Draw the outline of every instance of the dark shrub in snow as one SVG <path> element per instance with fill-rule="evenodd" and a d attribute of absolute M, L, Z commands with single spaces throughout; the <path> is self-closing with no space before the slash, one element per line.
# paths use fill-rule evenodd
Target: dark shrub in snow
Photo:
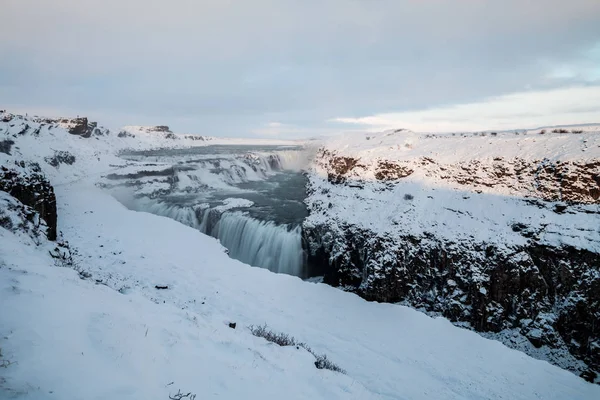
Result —
<path fill-rule="evenodd" d="M 294 337 L 284 333 L 275 332 L 268 328 L 269 327 L 265 324 L 261 326 L 256 326 L 252 325 L 248 327 L 250 331 L 254 336 L 261 337 L 267 340 L 267 341 L 275 343 L 281 346 L 295 346 L 298 348 L 303 348 L 313 355 L 316 359 L 315 363 L 315 367 L 319 369 L 326 369 L 345 374 L 345 370 L 344 370 L 328 359 L 326 355 L 320 355 L 315 352 L 306 344 L 302 342 L 298 342 Z"/>

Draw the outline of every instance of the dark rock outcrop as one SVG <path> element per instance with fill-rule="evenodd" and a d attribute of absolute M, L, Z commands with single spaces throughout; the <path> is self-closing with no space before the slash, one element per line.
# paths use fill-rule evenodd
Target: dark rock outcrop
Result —
<path fill-rule="evenodd" d="M 117 136 L 120 138 L 125 138 L 130 137 L 134 138 L 135 136 L 135 135 L 129 132 L 125 131 L 120 131 Z"/>
<path fill-rule="evenodd" d="M 24 234 L 32 239 L 38 245 L 44 242 L 47 237 L 48 228 L 44 220 L 40 218 L 39 213 L 32 208 L 25 205 L 15 198 L 5 192 L 0 191 L 0 227 L 17 234 Z"/>
<path fill-rule="evenodd" d="M 407 166 L 402 165 L 397 162 L 379 161 L 377 169 L 375 176 L 377 180 L 389 181 L 401 179 L 411 175 L 414 171 L 413 169 Z"/>
<path fill-rule="evenodd" d="M 53 125 L 57 124 L 63 126 L 70 134 L 80 136 L 84 138 L 89 138 L 96 131 L 98 131 L 97 124 L 96 122 L 88 122 L 88 119 L 85 117 L 78 117 L 74 118 L 60 118 L 56 119 L 52 118 L 39 118 L 34 121 L 44 124 L 48 124 Z"/>
<path fill-rule="evenodd" d="M 187 139 L 197 141 L 203 141 L 207 140 L 207 138 L 203 136 L 199 135 L 185 135 L 184 138 Z"/>
<path fill-rule="evenodd" d="M 50 165 L 54 167 L 59 167 L 60 164 L 72 165 L 76 160 L 75 156 L 70 153 L 66 151 L 55 151 L 53 156 L 45 157 L 45 161 Z"/>
<path fill-rule="evenodd" d="M 15 164 L 15 168 L 8 168 L 5 166 L 0 166 L 0 190 L 8 193 L 25 205 L 30 207 L 37 212 L 46 223 L 48 227 L 47 232 L 47 236 L 49 240 L 56 240 L 57 236 L 57 218 L 56 199 L 53 188 L 48 180 L 44 177 L 38 164 L 32 163 L 19 162 Z"/>
<path fill-rule="evenodd" d="M 147 127 L 147 131 L 150 132 L 157 132 L 168 133 L 172 133 L 169 127 L 167 126 L 160 125 L 158 126 L 153 126 Z"/>
<path fill-rule="evenodd" d="M 0 152 L 9 155 L 11 154 L 12 145 L 16 144 L 15 143 L 15 142 L 9 139 L 5 139 L 7 140 L 0 140 Z"/>
<path fill-rule="evenodd" d="M 572 204 L 585 204 L 596 203 L 600 198 L 600 160 L 585 161 L 537 160 L 526 160 L 521 158 L 507 159 L 497 156 L 490 164 L 475 160 L 449 165 L 439 164 L 428 158 L 428 162 L 423 161 L 422 165 L 426 170 L 427 176 L 432 177 L 436 176 L 465 186 L 487 188 L 505 188 L 521 195 L 538 198 L 548 201 L 562 201 Z"/>
<path fill-rule="evenodd" d="M 69 134 L 80 136 L 85 138 L 89 138 L 92 134 L 93 128 L 90 129 L 87 118 L 83 117 L 79 118 L 70 119 L 69 124 L 71 125 L 68 129 Z"/>

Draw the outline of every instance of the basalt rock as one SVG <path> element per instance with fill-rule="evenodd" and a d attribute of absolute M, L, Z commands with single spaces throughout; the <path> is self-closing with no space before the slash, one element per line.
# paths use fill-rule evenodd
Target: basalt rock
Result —
<path fill-rule="evenodd" d="M 310 261 L 324 269 L 324 282 L 356 293 L 368 300 L 384 302 L 400 302 L 442 315 L 452 321 L 468 323 L 474 330 L 497 332 L 507 329 L 517 329 L 536 347 L 566 345 L 571 354 L 584 361 L 593 369 L 600 371 L 600 254 L 568 247 L 552 247 L 539 245 L 502 249 L 482 243 L 451 243 L 431 237 L 404 236 L 399 239 L 377 235 L 372 232 L 351 226 L 333 227 L 322 225 L 304 229 L 304 239 L 310 254 Z"/>
<path fill-rule="evenodd" d="M 58 167 L 62 164 L 72 165 L 76 160 L 75 156 L 70 153 L 66 151 L 55 151 L 53 156 L 45 157 L 45 161 L 50 165 L 54 167 Z"/>
<path fill-rule="evenodd" d="M 168 126 L 164 126 L 158 125 L 160 126 L 152 126 L 147 128 L 147 131 L 150 132 L 156 132 L 171 133 L 170 129 Z"/>
<path fill-rule="evenodd" d="M 88 119 L 85 117 L 77 117 L 75 118 L 43 118 L 35 119 L 35 121 L 40 123 L 54 125 L 58 125 L 64 127 L 70 134 L 80 136 L 84 138 L 90 138 L 94 131 L 98 131 L 96 122 L 88 122 Z"/>
<path fill-rule="evenodd" d="M 5 140 L 0 140 L 0 152 L 9 155 L 11 154 L 12 147 L 15 143 L 14 141 L 7 139 Z"/>
<path fill-rule="evenodd" d="M 377 170 L 375 176 L 377 180 L 386 180 L 384 181 L 401 179 L 410 175 L 415 171 L 408 166 L 402 165 L 396 162 L 380 161 L 378 164 Z"/>
<path fill-rule="evenodd" d="M 429 163 L 424 159 L 422 164 L 428 177 L 437 177 L 466 186 L 476 188 L 506 189 L 520 196 L 539 198 L 548 201 L 562 201 L 572 204 L 590 204 L 598 202 L 600 198 L 600 160 L 580 161 L 565 161 L 544 159 L 540 160 L 527 160 L 520 158 L 505 159 L 497 156 L 491 163 L 483 163 L 478 160 L 465 161 L 450 165 L 441 164 L 429 159 Z"/>
<path fill-rule="evenodd" d="M 0 227 L 17 234 L 23 234 L 31 238 L 36 245 L 42 244 L 47 237 L 47 232 L 48 228 L 44 220 L 40 218 L 40 214 L 30 207 L 24 204 L 6 192 L 0 191 Z"/>
<path fill-rule="evenodd" d="M 48 227 L 47 232 L 47 238 L 50 240 L 56 240 L 57 236 L 57 218 L 56 199 L 53 188 L 48 180 L 44 177 L 38 164 L 33 163 L 17 162 L 13 168 L 9 168 L 5 166 L 0 166 L 0 190 L 8 193 L 25 205 L 30 207 L 37 212 L 46 223 Z"/>

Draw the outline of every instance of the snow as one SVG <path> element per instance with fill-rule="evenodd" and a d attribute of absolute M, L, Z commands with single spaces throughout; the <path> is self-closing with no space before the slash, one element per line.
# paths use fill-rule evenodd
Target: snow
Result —
<path fill-rule="evenodd" d="M 5 370 L 5 390 L 22 393 L 24 398 L 166 398 L 178 389 L 197 393 L 199 398 L 253 398 L 458 399 L 487 398 L 532 399 L 597 398 L 600 390 L 570 373 L 455 327 L 442 318 L 433 319 L 406 307 L 366 302 L 358 297 L 327 286 L 253 268 L 228 258 L 211 238 L 167 218 L 129 211 L 107 194 L 94 187 L 77 185 L 59 189 L 59 210 L 62 216 L 61 229 L 80 253 L 80 267 L 92 274 L 92 280 L 83 280 L 71 269 L 51 267 L 46 251 L 21 243 L 13 234 L 1 229 L 0 257 L 3 261 L 0 297 L 3 307 L 0 344 L 5 358 L 17 362 Z M 263 323 L 297 337 L 347 370 L 347 376 L 314 368 L 314 359 L 303 350 L 282 348 L 252 336 L 244 327 Z M 156 284 L 169 285 L 169 290 L 154 290 Z M 229 329 L 227 322 L 238 322 L 237 330 Z"/>
<path fill-rule="evenodd" d="M 573 374 L 455 326 L 442 318 L 433 318 L 404 306 L 368 302 L 355 295 L 324 285 L 250 266 L 230 258 L 218 241 L 172 219 L 129 210 L 95 183 L 111 172 L 121 173 L 141 164 L 116 157 L 116 151 L 128 148 L 140 149 L 169 146 L 162 138 L 75 137 L 58 128 L 43 127 L 39 136 L 23 135 L 14 138 L 16 148 L 11 156 L 0 153 L 0 164 L 9 165 L 19 158 L 38 161 L 56 188 L 60 230 L 75 252 L 76 269 L 55 267 L 48 252 L 53 243 L 37 244 L 25 235 L 0 228 L 0 349 L 6 368 L 1 369 L 0 398 L 45 399 L 166 399 L 178 391 L 196 393 L 199 399 L 268 399 L 275 398 L 298 399 L 599 399 L 600 386 L 589 384 Z M 251 335 L 246 327 L 266 323 L 274 330 L 292 335 L 346 370 L 347 375 L 314 368 L 314 357 L 301 348 L 281 347 Z M 74 166 L 49 167 L 42 159 L 56 149 L 68 151 L 78 158 Z M 359 219 L 359 202 L 343 203 L 343 215 Z M 10 137 L 22 127 L 0 123 L 0 133 Z M 404 204 L 392 211 L 396 218 L 412 205 Z M 413 187 L 414 203 L 427 203 Z M 247 207 L 239 199 L 230 199 L 228 205 Z M 371 202 L 379 201 L 372 192 L 367 195 Z M 366 220 L 382 221 L 369 213 Z M 228 328 L 229 322 L 237 322 L 237 329 Z M 378 212 L 390 217 L 384 206 Z M 156 286 L 168 286 L 168 290 L 156 290 Z M 31 120 L 19 119 L 23 123 L 34 124 Z"/>
<path fill-rule="evenodd" d="M 539 236 L 540 242 L 550 245 L 568 245 L 600 253 L 600 216 L 597 204 L 580 204 L 571 208 L 572 212 L 561 214 L 554 211 L 555 202 L 533 208 L 528 200 L 540 195 L 523 191 L 533 190 L 535 183 L 518 177 L 501 185 L 478 185 L 474 183 L 459 184 L 451 179 L 443 179 L 444 169 L 460 169 L 460 165 L 476 162 L 491 167 L 496 160 L 524 160 L 533 164 L 542 164 L 548 160 L 566 162 L 574 161 L 581 163 L 600 160 L 600 126 L 585 126 L 576 128 L 583 130 L 582 134 L 562 134 L 549 132 L 541 136 L 537 131 L 522 132 L 517 135 L 513 132 L 498 132 L 495 136 L 467 133 L 430 134 L 405 131 L 389 131 L 376 134 L 348 134 L 326 140 L 322 147 L 335 156 L 352 158 L 359 161 L 348 175 L 351 185 L 338 185 L 327 182 L 327 167 L 317 162 L 311 170 L 311 185 L 314 191 L 308 200 L 309 205 L 324 205 L 321 212 L 312 213 L 306 223 L 314 226 L 329 220 L 331 224 L 347 224 L 368 229 L 381 235 L 401 235 L 404 231 L 418 236 L 433 232 L 438 237 L 451 242 L 464 241 L 495 243 L 501 248 L 526 244 L 529 238 L 511 228 L 514 223 L 525 223 Z M 398 162 L 411 169 L 413 173 L 392 183 L 380 181 L 375 177 L 380 160 Z"/>
<path fill-rule="evenodd" d="M 582 130 L 582 134 L 564 133 L 553 133 L 547 128 L 547 133 L 540 135 L 539 130 L 495 132 L 494 136 L 490 132 L 434 133 L 425 133 L 400 130 L 366 134 L 362 133 L 346 134 L 332 137 L 326 140 L 326 148 L 335 149 L 339 155 L 358 155 L 366 163 L 380 158 L 393 161 L 414 159 L 420 157 L 432 157 L 444 163 L 456 163 L 462 160 L 488 160 L 500 154 L 506 157 L 533 159 L 587 160 L 598 156 L 600 142 L 600 125 L 590 125 L 588 126 L 565 127 L 569 130 L 573 129 Z"/>
<path fill-rule="evenodd" d="M 214 208 L 219 211 L 223 211 L 230 210 L 236 208 L 246 208 L 251 207 L 254 203 L 248 199 L 236 198 L 227 198 L 222 201 L 223 204 Z"/>

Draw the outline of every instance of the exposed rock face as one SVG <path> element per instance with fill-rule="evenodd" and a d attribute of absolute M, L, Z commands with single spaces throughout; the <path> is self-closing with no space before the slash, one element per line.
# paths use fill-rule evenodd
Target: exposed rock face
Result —
<path fill-rule="evenodd" d="M 70 134 L 80 136 L 84 138 L 88 138 L 92 136 L 92 134 L 97 135 L 103 135 L 108 133 L 108 130 L 98 128 L 96 122 L 88 122 L 87 117 L 78 117 L 74 118 L 39 118 L 34 120 L 42 124 L 58 125 L 65 128 Z"/>
<path fill-rule="evenodd" d="M 310 262 L 323 270 L 326 283 L 354 292 L 369 300 L 387 302 L 400 302 L 444 317 L 482 332 L 518 331 L 536 347 L 563 348 L 594 370 L 600 371 L 600 257 L 599 224 L 588 227 L 573 221 L 600 221 L 597 205 L 600 201 L 600 158 L 586 157 L 581 160 L 512 157 L 508 156 L 485 159 L 458 159 L 454 162 L 425 155 L 405 159 L 363 158 L 350 152 L 338 152 L 329 147 L 318 152 L 310 182 L 308 203 L 311 214 L 303 229 L 304 242 L 309 254 Z M 471 235 L 469 229 L 487 229 L 488 224 L 498 235 Z M 424 212 L 439 215 L 441 220 L 423 218 Z M 538 212 L 541 218 L 522 219 Z M 382 212 L 390 219 L 375 220 Z M 407 190 L 418 190 L 418 198 Z M 578 240 L 561 242 L 573 236 Z M 459 221 L 465 226 L 451 226 Z"/>
<path fill-rule="evenodd" d="M 120 131 L 117 136 L 120 138 L 126 138 L 128 137 L 135 138 L 135 135 L 126 131 Z"/>
<path fill-rule="evenodd" d="M 41 172 L 39 165 L 31 163 L 18 162 L 15 167 L 10 169 L 4 166 L 0 166 L 0 190 L 8 193 L 25 205 L 30 207 L 37 212 L 46 223 L 48 227 L 47 232 L 47 238 L 50 240 L 56 240 L 57 236 L 57 220 L 56 199 L 53 188 Z"/>
<path fill-rule="evenodd" d="M 204 141 L 208 139 L 207 137 L 199 135 L 185 135 L 184 138 L 187 139 L 195 141 Z"/>
<path fill-rule="evenodd" d="M 168 126 L 158 125 L 160 126 L 155 126 L 147 127 L 147 131 L 150 132 L 156 132 L 171 133 L 171 131 L 169 127 Z"/>
<path fill-rule="evenodd" d="M 39 213 L 30 207 L 28 207 L 6 192 L 0 191 L 0 227 L 17 234 L 24 234 L 33 240 L 34 244 L 38 245 L 44 242 L 47 237 L 47 226 L 44 220 L 40 218 Z"/>
<path fill-rule="evenodd" d="M 545 159 L 539 160 L 526 160 L 521 158 L 507 159 L 496 157 L 489 165 L 477 160 L 459 163 L 455 165 L 441 165 L 430 159 L 423 159 L 422 164 L 426 169 L 429 176 L 438 176 L 443 179 L 451 180 L 461 185 L 471 186 L 477 188 L 504 188 L 520 196 L 540 198 L 547 201 L 563 201 L 571 203 L 596 203 L 600 197 L 600 160 L 584 161 L 565 161 Z"/>
<path fill-rule="evenodd" d="M 5 154 L 9 155 L 11 154 L 12 144 L 13 146 L 15 142 L 11 140 L 7 139 L 8 140 L 0 140 L 0 152 Z"/>
<path fill-rule="evenodd" d="M 66 151 L 55 151 L 53 156 L 45 158 L 45 161 L 50 165 L 54 167 L 58 167 L 62 164 L 72 165 L 76 160 L 75 156 L 70 153 Z"/>

